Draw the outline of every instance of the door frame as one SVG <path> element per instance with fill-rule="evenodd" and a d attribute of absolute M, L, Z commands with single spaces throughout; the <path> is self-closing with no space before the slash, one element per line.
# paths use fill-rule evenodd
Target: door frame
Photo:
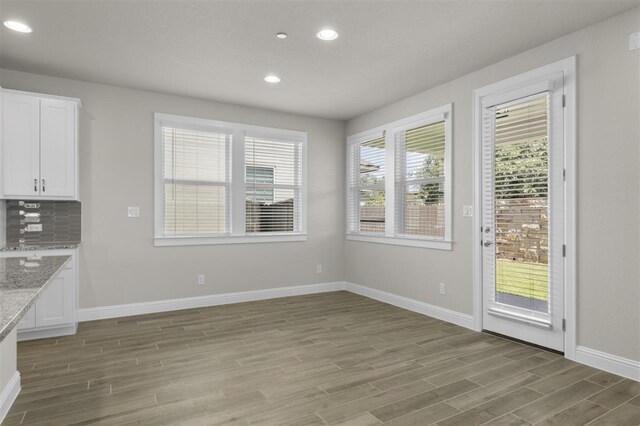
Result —
<path fill-rule="evenodd" d="M 576 56 L 572 56 L 526 72 L 510 77 L 474 90 L 472 111 L 473 121 L 473 166 L 473 185 L 475 210 L 473 220 L 473 326 L 476 331 L 482 331 L 483 296 L 481 234 L 480 229 L 482 225 L 482 175 L 481 159 L 482 153 L 481 138 L 482 116 L 482 99 L 486 96 L 525 85 L 554 73 L 563 72 L 564 78 L 564 165 L 565 169 L 564 228 L 564 239 L 566 247 L 566 255 L 564 259 L 564 316 L 566 323 L 564 338 L 565 357 L 574 361 L 576 350 L 577 313 L 576 308 L 576 189 L 576 107 Z"/>

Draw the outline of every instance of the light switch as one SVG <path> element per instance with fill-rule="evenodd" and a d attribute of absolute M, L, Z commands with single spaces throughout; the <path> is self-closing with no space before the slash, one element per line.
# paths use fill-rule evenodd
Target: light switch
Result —
<path fill-rule="evenodd" d="M 473 206 L 471 205 L 464 205 L 463 208 L 463 216 L 466 217 L 473 217 Z"/>
<path fill-rule="evenodd" d="M 132 218 L 136 218 L 140 217 L 140 208 L 138 207 L 128 207 L 128 217 Z"/>

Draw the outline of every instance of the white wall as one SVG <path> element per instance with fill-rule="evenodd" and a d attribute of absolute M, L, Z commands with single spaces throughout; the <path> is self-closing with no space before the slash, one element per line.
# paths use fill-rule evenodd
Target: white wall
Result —
<path fill-rule="evenodd" d="M 640 11 L 636 9 L 455 80 L 349 121 L 346 134 L 352 134 L 453 101 L 453 232 L 454 248 L 451 252 L 355 242 L 346 243 L 346 280 L 415 299 L 467 314 L 472 314 L 472 219 L 462 217 L 462 205 L 472 203 L 472 90 L 572 55 L 578 55 L 578 292 L 578 344 L 634 360 L 640 360 L 640 220 L 640 203 L 639 54 L 628 50 L 628 35 L 639 30 Z M 438 282 L 447 283 L 447 295 L 438 294 Z"/>
<path fill-rule="evenodd" d="M 76 97 L 82 100 L 80 115 L 80 185 L 83 218 L 82 229 L 80 307 L 86 308 L 314 283 L 337 281 L 343 279 L 343 201 L 344 123 L 231 105 L 6 70 L 0 70 L 0 85 L 5 88 Z M 308 242 L 298 242 L 205 246 L 153 247 L 153 142 L 153 112 L 160 112 L 267 126 L 308 132 Z M 127 219 L 127 206 L 141 206 L 140 219 Z M 198 274 L 206 274 L 206 286 L 196 286 Z M 323 264 L 323 274 L 316 274 L 316 264 Z"/>

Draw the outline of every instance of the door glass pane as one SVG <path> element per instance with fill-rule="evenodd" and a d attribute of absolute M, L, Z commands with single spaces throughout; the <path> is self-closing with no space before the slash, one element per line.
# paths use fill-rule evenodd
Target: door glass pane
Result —
<path fill-rule="evenodd" d="M 495 204 L 494 208 L 495 242 L 495 302 L 545 313 L 549 313 L 549 196 L 548 127 L 548 94 L 543 94 L 520 101 L 497 106 L 495 119 L 494 176 Z"/>

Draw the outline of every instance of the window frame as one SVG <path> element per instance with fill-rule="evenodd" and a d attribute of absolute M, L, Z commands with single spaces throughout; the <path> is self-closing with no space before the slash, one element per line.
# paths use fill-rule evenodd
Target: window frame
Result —
<path fill-rule="evenodd" d="M 353 187 L 350 177 L 351 164 L 347 161 L 347 182 L 346 187 L 347 221 L 346 240 L 446 250 L 452 250 L 452 148 L 453 130 L 452 102 L 425 112 L 379 126 L 347 137 L 347 159 L 352 145 L 361 143 L 371 139 L 377 134 L 383 134 L 385 138 L 385 228 L 384 235 L 352 231 L 352 223 L 350 222 L 349 211 L 354 208 L 351 204 L 353 199 L 352 193 Z M 396 174 L 396 134 L 401 131 L 435 123 L 444 120 L 445 124 L 445 142 L 444 177 L 445 207 L 444 215 L 445 229 L 444 238 L 402 234 L 398 232 L 398 222 L 399 218 L 397 213 L 398 203 L 402 198 L 396 194 L 400 184 L 408 181 L 398 182 Z"/>
<path fill-rule="evenodd" d="M 208 245 L 243 243 L 257 243 L 303 241 L 307 241 L 307 132 L 274 128 L 156 112 L 154 116 L 154 246 Z M 180 235 L 164 235 L 164 192 L 162 127 L 167 125 L 196 130 L 207 131 L 226 129 L 231 131 L 232 137 L 229 150 L 231 156 L 230 164 L 229 201 L 226 211 L 229 222 L 229 232 L 224 234 Z M 246 168 L 244 152 L 245 144 L 245 137 L 257 136 L 300 144 L 301 152 L 301 181 L 299 187 L 300 193 L 299 202 L 296 207 L 299 211 L 299 230 L 291 232 L 246 233 Z"/>

